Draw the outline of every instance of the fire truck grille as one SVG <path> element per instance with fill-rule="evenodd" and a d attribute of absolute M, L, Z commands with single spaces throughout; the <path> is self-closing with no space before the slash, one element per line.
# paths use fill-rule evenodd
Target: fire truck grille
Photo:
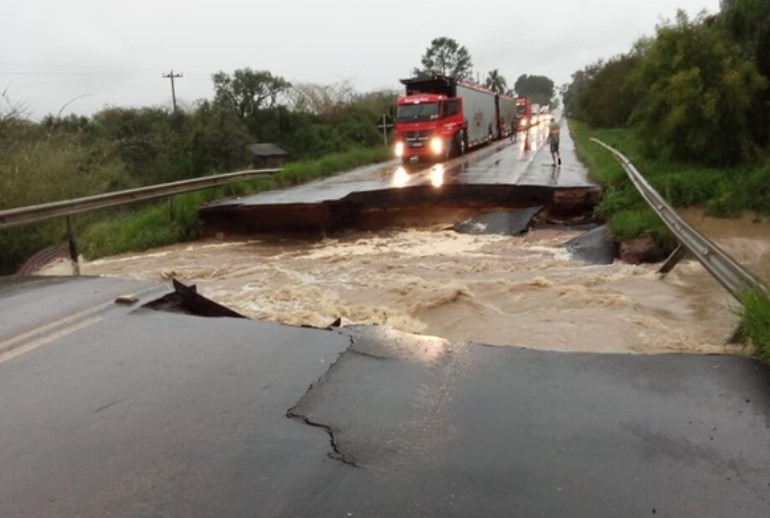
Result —
<path fill-rule="evenodd" d="M 430 131 L 412 131 L 404 133 L 404 140 L 407 145 L 412 148 L 417 147 L 424 147 L 429 139 L 430 139 L 431 133 Z"/>

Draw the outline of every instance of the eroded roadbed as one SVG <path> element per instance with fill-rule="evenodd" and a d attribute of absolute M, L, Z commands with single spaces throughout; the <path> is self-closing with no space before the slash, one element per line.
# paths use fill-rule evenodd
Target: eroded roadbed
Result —
<path fill-rule="evenodd" d="M 451 223 L 485 210 L 518 209 L 542 206 L 549 217 L 569 219 L 591 214 L 601 198 L 601 189 L 595 186 L 567 188 L 556 188 L 545 186 L 457 185 L 444 187 L 439 190 L 429 186 L 418 186 L 405 189 L 392 189 L 352 193 L 339 200 L 310 204 L 261 204 L 257 203 L 220 205 L 201 208 L 199 212 L 208 230 L 243 233 L 263 233 L 333 231 L 347 229 L 376 229 L 394 224 L 411 225 Z"/>
<path fill-rule="evenodd" d="M 207 318 L 140 308 L 107 313 L 104 318 L 26 354 L 0 363 L 0 516 L 402 516 L 406 517 L 527 516 L 766 516 L 770 491 L 770 370 L 749 359 L 726 356 L 668 355 L 642 356 L 557 353 L 447 341 L 367 326 L 322 330 L 297 328 L 239 318 Z M 45 285 L 33 288 L 44 297 Z"/>
<path fill-rule="evenodd" d="M 199 212 L 209 231 L 261 233 L 352 229 L 371 229 L 397 224 L 408 225 L 442 223 L 455 223 L 458 217 L 467 217 L 479 211 L 519 209 L 540 206 L 555 218 L 569 218 L 582 214 L 590 214 L 601 197 L 601 189 L 588 179 L 587 172 L 577 158 L 569 134 L 565 131 L 562 153 L 564 165 L 551 167 L 551 157 L 538 138 L 538 130 L 533 130 L 531 138 L 539 144 L 531 146 L 523 141 L 499 143 L 442 164 L 403 167 L 394 162 L 364 168 L 286 190 L 266 192 L 233 200 L 222 200 L 201 208 Z"/>

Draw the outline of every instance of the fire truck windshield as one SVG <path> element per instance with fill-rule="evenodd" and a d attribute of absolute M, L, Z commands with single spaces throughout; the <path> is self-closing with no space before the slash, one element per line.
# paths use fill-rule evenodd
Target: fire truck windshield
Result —
<path fill-rule="evenodd" d="M 520 115 L 525 115 L 526 113 L 526 106 L 524 105 L 517 105 L 517 113 Z"/>
<path fill-rule="evenodd" d="M 430 120 L 438 118 L 439 112 L 439 104 L 434 102 L 434 103 L 413 104 L 397 106 L 397 120 L 401 122 Z"/>

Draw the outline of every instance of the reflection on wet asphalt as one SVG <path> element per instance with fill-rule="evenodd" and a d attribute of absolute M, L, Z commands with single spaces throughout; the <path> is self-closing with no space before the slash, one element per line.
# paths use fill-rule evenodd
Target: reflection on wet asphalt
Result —
<path fill-rule="evenodd" d="M 509 139 L 495 142 L 467 155 L 438 164 L 411 164 L 405 167 L 395 161 L 363 167 L 350 172 L 284 190 L 264 192 L 234 200 L 225 200 L 213 203 L 208 207 L 237 205 L 241 206 L 256 205 L 307 204 L 339 200 L 353 193 L 405 188 L 430 185 L 437 189 L 447 185 L 512 185 L 567 187 L 581 187 L 594 185 L 589 179 L 585 167 L 578 161 L 565 119 L 562 123 L 561 149 L 563 166 L 553 167 L 547 143 L 547 126 L 543 124 L 526 132 L 520 132 L 515 141 Z"/>

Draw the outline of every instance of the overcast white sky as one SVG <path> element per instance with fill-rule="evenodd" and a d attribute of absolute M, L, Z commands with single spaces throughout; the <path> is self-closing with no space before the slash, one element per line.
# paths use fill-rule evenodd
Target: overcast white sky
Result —
<path fill-rule="evenodd" d="M 177 99 L 184 104 L 212 96 L 210 74 L 245 67 L 268 70 L 291 81 L 330 83 L 349 80 L 360 90 L 399 88 L 398 78 L 409 76 L 433 37 L 450 36 L 469 49 L 476 69 L 483 75 L 497 67 L 511 84 L 522 73 L 550 76 L 558 85 L 569 81 L 571 73 L 597 59 L 626 51 L 637 38 L 652 34 L 661 17 L 672 18 L 679 7 L 694 15 L 702 9 L 716 13 L 720 0 L 392 0 L 374 3 L 366 0 L 286 0 L 273 2 L 226 0 L 3 0 L 0 15 L 0 86 L 15 103 L 23 102 L 34 119 L 59 110 L 70 101 L 63 113 L 89 114 L 106 106 L 171 105 L 170 84 L 160 76 L 172 69 L 185 75 L 176 82 Z"/>

